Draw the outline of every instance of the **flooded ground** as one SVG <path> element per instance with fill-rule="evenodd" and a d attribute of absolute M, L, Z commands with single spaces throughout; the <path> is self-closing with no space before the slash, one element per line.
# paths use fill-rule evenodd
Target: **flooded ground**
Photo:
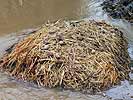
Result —
<path fill-rule="evenodd" d="M 105 14 L 102 10 L 100 6 L 99 6 L 102 1 L 103 0 L 0 0 L 0 46 L 1 44 L 0 51 L 0 56 L 2 56 L 7 48 L 13 44 L 17 42 L 31 32 L 35 30 L 33 29 L 28 29 L 31 28 L 38 27 L 46 21 L 49 20 L 54 20 L 62 18 L 68 20 L 81 20 L 79 19 L 85 18 L 85 20 L 91 19 L 100 20 L 104 20 L 108 23 L 114 25 L 124 31 L 126 37 L 128 38 L 129 42 L 129 52 L 131 57 L 133 58 L 133 26 L 128 23 L 128 22 L 121 20 L 116 20 L 112 19 Z M 5 73 L 0 72 L 0 100 L 75 100 L 128 100 L 133 100 L 133 74 L 130 74 L 131 80 L 129 81 L 123 81 L 121 85 L 113 88 L 98 95 L 92 95 L 84 94 L 77 92 L 73 92 L 68 90 L 48 89 L 40 87 L 38 87 L 32 83 L 24 82 L 20 80 L 15 80 Z M 19 32 L 19 35 L 12 32 L 17 32 L 24 29 L 26 29 L 26 30 Z M 11 33 L 13 34 L 8 34 Z"/>
<path fill-rule="evenodd" d="M 79 19 L 85 16 L 86 12 L 85 10 L 86 10 L 85 6 L 87 0 L 0 0 L 0 34 L 2 34 L 14 32 L 24 29 L 31 28 L 38 26 L 42 24 L 46 21 L 49 20 L 66 19 L 66 20 Z"/>

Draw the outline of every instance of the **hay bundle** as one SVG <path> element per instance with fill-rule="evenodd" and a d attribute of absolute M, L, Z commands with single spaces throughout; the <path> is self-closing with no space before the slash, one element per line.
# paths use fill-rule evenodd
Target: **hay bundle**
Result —
<path fill-rule="evenodd" d="M 86 21 L 73 22 L 67 23 L 62 21 L 58 21 L 55 23 L 48 23 L 43 26 L 40 30 L 29 36 L 22 41 L 15 45 L 11 53 L 6 54 L 1 61 L 1 68 L 11 73 L 11 75 L 15 76 L 22 79 L 35 82 L 39 85 L 43 86 L 50 87 L 50 88 L 59 86 L 67 89 L 82 90 L 98 91 L 107 89 L 111 86 L 118 84 L 121 80 L 128 79 L 129 70 L 128 66 L 129 62 L 129 56 L 127 50 L 127 42 L 123 35 L 123 33 L 117 29 L 109 25 L 104 22 Z"/>

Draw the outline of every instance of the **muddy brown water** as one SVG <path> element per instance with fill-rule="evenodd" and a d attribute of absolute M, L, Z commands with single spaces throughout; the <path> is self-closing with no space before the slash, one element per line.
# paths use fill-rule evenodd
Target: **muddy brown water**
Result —
<path fill-rule="evenodd" d="M 10 33 L 12 32 L 16 32 L 16 31 L 28 28 L 35 27 L 42 24 L 43 23 L 48 20 L 67 19 L 65 20 L 79 19 L 85 16 L 86 11 L 85 7 L 86 3 L 87 0 L 0 0 L 0 34 Z"/>
<path fill-rule="evenodd" d="M 85 20 L 91 19 L 100 20 L 104 20 L 108 23 L 120 28 L 120 29 L 124 30 L 125 34 L 129 40 L 130 44 L 129 48 L 130 46 L 129 52 L 131 57 L 133 58 L 133 26 L 132 26 L 127 22 L 121 20 L 117 20 L 111 19 L 104 13 L 99 5 L 104 0 L 0 0 L 0 57 L 3 55 L 5 50 L 14 43 L 18 42 L 18 41 L 24 37 L 29 33 L 33 31 L 35 27 L 38 27 L 48 20 L 53 21 L 58 19 L 73 20 L 79 20 L 85 18 Z M 113 88 L 107 91 L 105 91 L 99 95 L 93 95 L 83 94 L 79 92 L 75 92 L 68 90 L 50 89 L 39 87 L 38 87 L 34 84 L 28 82 L 24 82 L 20 80 L 17 80 L 11 77 L 6 73 L 0 72 L 0 100 L 110 100 L 110 98 L 118 100 L 118 99 L 127 100 L 132 100 L 133 92 L 133 85 L 131 84 L 133 79 L 133 75 L 132 74 L 130 75 L 131 79 L 130 83 L 129 81 L 123 81 L 121 85 Z M 18 33 L 20 34 L 16 34 L 16 32 Z"/>

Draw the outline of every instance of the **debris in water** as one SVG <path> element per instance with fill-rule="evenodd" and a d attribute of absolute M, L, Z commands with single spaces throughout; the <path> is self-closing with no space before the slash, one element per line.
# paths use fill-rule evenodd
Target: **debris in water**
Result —
<path fill-rule="evenodd" d="M 128 44 L 125 37 L 124 37 L 122 32 L 112 26 L 109 25 L 104 22 L 97 22 L 93 20 L 88 21 L 83 21 L 66 23 L 65 21 L 58 21 L 54 23 L 49 23 L 45 24 L 42 28 L 33 34 L 31 34 L 19 43 L 15 45 L 11 53 L 7 53 L 1 60 L 0 68 L 4 70 L 10 72 L 12 76 L 15 76 L 24 80 L 32 81 L 42 86 L 51 87 L 49 88 L 56 87 L 60 87 L 68 89 L 81 90 L 86 90 L 92 93 L 107 89 L 114 85 L 119 84 L 121 80 L 129 79 L 129 74 L 130 70 L 128 66 L 129 64 L 129 57 L 127 49 L 128 49 Z"/>
<path fill-rule="evenodd" d="M 130 22 L 133 23 L 133 0 L 106 0 L 102 3 L 103 9 L 104 10 L 108 13 L 108 14 L 114 18 L 123 19 L 125 19 Z"/>

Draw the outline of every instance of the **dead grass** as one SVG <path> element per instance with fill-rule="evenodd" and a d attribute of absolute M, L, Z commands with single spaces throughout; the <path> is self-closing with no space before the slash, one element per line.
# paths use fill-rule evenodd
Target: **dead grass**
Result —
<path fill-rule="evenodd" d="M 115 28 L 109 25 L 104 22 L 96 22 L 92 20 L 87 22 L 85 21 L 72 22 L 68 23 L 63 21 L 58 21 L 54 23 L 48 23 L 44 25 L 41 29 L 27 37 L 22 41 L 15 45 L 11 53 L 6 54 L 1 61 L 0 67 L 5 70 L 11 73 L 11 75 L 21 79 L 35 82 L 39 85 L 43 86 L 50 87 L 50 88 L 59 86 L 67 89 L 82 90 L 88 90 L 92 92 L 95 92 L 99 91 L 104 90 L 114 85 L 118 84 L 121 80 L 128 79 L 129 70 L 128 66 L 129 62 L 129 56 L 127 50 L 128 45 L 126 40 L 122 32 Z"/>

